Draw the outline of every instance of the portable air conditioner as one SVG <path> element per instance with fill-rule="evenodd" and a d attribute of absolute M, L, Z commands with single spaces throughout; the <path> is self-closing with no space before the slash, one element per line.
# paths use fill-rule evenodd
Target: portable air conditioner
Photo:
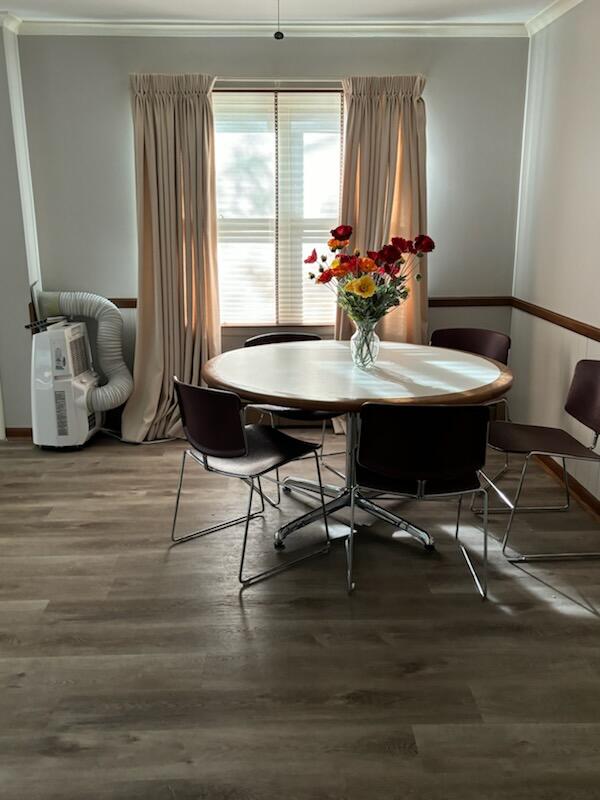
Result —
<path fill-rule="evenodd" d="M 91 390 L 98 386 L 98 376 L 93 370 L 91 352 L 85 323 L 62 320 L 51 324 L 42 324 L 32 339 L 32 356 L 31 379 L 33 440 L 35 444 L 48 447 L 70 447 L 82 445 L 99 430 L 102 421 L 101 413 L 91 410 L 88 404 L 88 396 Z"/>

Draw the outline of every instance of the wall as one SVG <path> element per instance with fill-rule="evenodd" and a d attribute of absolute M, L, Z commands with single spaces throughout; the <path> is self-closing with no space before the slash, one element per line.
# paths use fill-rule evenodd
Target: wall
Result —
<path fill-rule="evenodd" d="M 29 300 L 26 257 L 13 133 L 9 108 L 9 99 L 4 46 L 0 30 L 0 130 L 0 359 L 0 379 L 6 425 L 13 427 L 30 426 L 29 376 L 30 352 L 30 336 L 24 327 L 28 322 L 27 307 Z"/>
<path fill-rule="evenodd" d="M 427 77 L 430 230 L 440 248 L 430 261 L 431 295 L 510 294 L 528 41 L 524 39 L 291 39 L 278 43 L 270 39 L 209 39 L 22 37 L 21 58 L 43 273 L 45 288 L 86 289 L 114 296 L 136 296 L 136 244 L 131 119 L 128 74 L 137 71 L 201 71 L 224 77 L 342 77 L 349 74 L 424 73 Z"/>
<path fill-rule="evenodd" d="M 429 229 L 440 249 L 430 258 L 430 295 L 510 295 L 528 40 L 524 39 L 287 39 L 283 44 L 261 39 L 196 39 L 20 36 L 19 41 L 43 283 L 45 289 L 83 289 L 114 297 L 136 296 L 137 259 L 132 132 L 128 74 L 135 71 L 206 72 L 225 77 L 340 78 L 349 74 L 404 74 L 421 72 L 427 76 L 429 203 Z M 14 285 L 5 294 L 12 334 L 1 336 L 0 370 L 11 375 L 4 385 L 7 426 L 29 425 L 28 340 L 20 339 L 16 350 L 14 335 L 26 315 L 26 273 L 22 263 L 9 276 Z M 473 324 L 474 315 L 489 320 L 492 313 L 497 328 L 507 330 L 509 311 L 502 309 L 432 309 L 432 328 L 444 324 Z M 23 258 L 16 183 L 14 192 L 2 192 L 10 207 L 0 221 L 7 228 L 10 246 L 3 249 L 3 268 Z M 224 347 L 239 346 L 247 331 L 225 331 Z M 134 331 L 131 311 L 126 316 L 127 350 L 131 351 Z M 11 132 L 8 118 L 0 120 L 0 142 Z M 0 170 L 11 166 L 10 143 L 8 161 Z M 13 174 L 3 186 L 17 180 Z"/>
<path fill-rule="evenodd" d="M 600 272 L 598 264 L 597 232 L 600 215 L 600 54 L 597 44 L 597 34 L 600 29 L 600 4 L 594 0 L 586 0 L 532 38 L 523 169 L 514 282 L 514 296 L 600 328 Z M 583 357 L 600 359 L 600 344 L 547 322 L 514 310 L 512 325 L 513 348 L 512 361 L 517 377 L 512 400 L 513 416 L 550 425 L 563 425 L 587 442 L 591 441 L 589 432 L 571 420 L 562 408 L 574 366 Z M 591 492 L 600 498 L 600 467 L 581 464 L 573 467 L 573 473 Z"/>

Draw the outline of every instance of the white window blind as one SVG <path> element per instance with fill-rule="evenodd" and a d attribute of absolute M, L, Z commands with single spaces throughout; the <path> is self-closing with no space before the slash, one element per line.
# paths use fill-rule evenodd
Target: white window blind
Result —
<path fill-rule="evenodd" d="M 314 247 L 321 253 L 331 228 L 338 223 L 341 163 L 342 97 L 338 92 L 223 92 L 214 94 L 218 228 L 218 256 L 222 322 L 226 324 L 333 324 L 335 310 L 334 296 L 327 289 L 307 280 L 308 267 L 302 262 Z"/>

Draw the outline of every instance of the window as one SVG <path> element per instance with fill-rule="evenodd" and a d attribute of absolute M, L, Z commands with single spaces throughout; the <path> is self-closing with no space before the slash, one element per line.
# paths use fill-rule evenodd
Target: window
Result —
<path fill-rule="evenodd" d="M 227 324 L 309 324 L 334 324 L 335 304 L 332 293 L 308 280 L 304 259 L 315 246 L 319 252 L 338 220 L 341 166 L 342 96 L 337 92 L 228 92 L 214 93 L 218 230 L 218 254 L 222 323 Z"/>

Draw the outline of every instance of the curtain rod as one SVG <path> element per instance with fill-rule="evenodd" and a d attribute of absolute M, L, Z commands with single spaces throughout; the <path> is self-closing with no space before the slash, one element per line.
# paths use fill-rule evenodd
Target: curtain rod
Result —
<path fill-rule="evenodd" d="M 331 78 L 316 77 L 292 78 L 285 78 L 281 77 L 273 78 L 248 77 L 248 76 L 243 77 L 217 76 L 217 82 L 239 82 L 272 83 L 280 82 L 285 83 L 341 83 L 343 79 L 339 77 Z"/>
<path fill-rule="evenodd" d="M 241 88 L 230 87 L 226 88 L 214 88 L 211 93 L 271 93 L 275 92 L 284 93 L 326 93 L 343 94 L 343 89 L 328 88 L 282 88 L 278 87 L 268 88 Z"/>

